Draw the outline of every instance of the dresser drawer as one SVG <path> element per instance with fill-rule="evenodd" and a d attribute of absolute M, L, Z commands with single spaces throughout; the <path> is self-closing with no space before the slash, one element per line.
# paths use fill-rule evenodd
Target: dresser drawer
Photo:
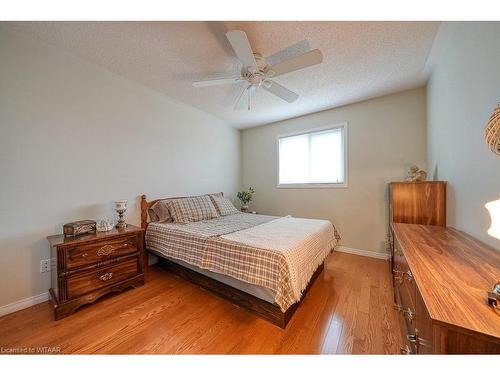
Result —
<path fill-rule="evenodd" d="M 125 237 L 101 241 L 86 245 L 81 245 L 77 247 L 68 249 L 66 255 L 66 268 L 69 269 L 86 266 L 111 258 L 132 253 L 137 251 L 137 236 L 128 236 L 130 237 Z"/>
<path fill-rule="evenodd" d="M 393 267 L 394 286 L 399 289 L 401 297 L 401 301 L 404 308 L 411 308 L 412 311 L 415 311 L 415 300 L 416 286 L 414 280 L 413 274 L 410 268 L 397 240 L 395 242 L 394 269 Z"/>
<path fill-rule="evenodd" d="M 402 298 L 401 297 L 400 291 L 397 287 L 395 290 L 395 295 L 396 307 L 399 311 L 399 324 L 401 337 L 404 344 L 404 347 L 400 348 L 403 350 L 406 348 L 408 350 L 408 354 L 417 354 L 417 346 L 412 337 L 415 333 L 415 316 L 408 311 L 408 307 L 403 308 Z"/>
<path fill-rule="evenodd" d="M 99 268 L 93 271 L 78 273 L 72 276 L 68 277 L 67 282 L 68 298 L 73 298 L 103 287 L 111 285 L 127 279 L 136 275 L 139 273 L 139 257 L 134 257 L 106 267 Z"/>

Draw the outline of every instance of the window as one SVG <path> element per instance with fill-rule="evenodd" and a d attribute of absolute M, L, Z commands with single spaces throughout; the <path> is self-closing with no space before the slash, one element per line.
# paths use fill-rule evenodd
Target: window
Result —
<path fill-rule="evenodd" d="M 304 133 L 281 136 L 277 138 L 278 150 L 278 187 L 347 187 L 346 170 L 347 163 L 346 156 L 346 132 L 347 123 Z"/>

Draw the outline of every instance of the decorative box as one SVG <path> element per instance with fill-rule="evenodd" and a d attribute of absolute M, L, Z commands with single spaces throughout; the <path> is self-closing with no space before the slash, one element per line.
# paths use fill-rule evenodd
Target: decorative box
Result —
<path fill-rule="evenodd" d="M 65 237 L 72 237 L 81 235 L 86 234 L 96 234 L 96 222 L 92 220 L 81 220 L 83 221 L 78 221 L 65 224 L 63 227 L 63 232 Z"/>

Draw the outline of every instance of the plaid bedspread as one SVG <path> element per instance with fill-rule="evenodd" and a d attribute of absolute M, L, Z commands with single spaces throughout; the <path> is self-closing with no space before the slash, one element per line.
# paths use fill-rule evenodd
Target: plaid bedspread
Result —
<path fill-rule="evenodd" d="M 244 282 L 269 288 L 276 293 L 275 300 L 276 304 L 284 311 L 298 300 L 292 286 L 290 270 L 285 256 L 282 252 L 249 246 L 242 243 L 228 240 L 220 237 L 223 235 L 247 229 L 277 219 L 277 217 L 271 216 L 240 213 L 232 215 L 219 217 L 215 219 L 185 224 L 163 223 L 150 223 L 146 232 L 146 247 L 172 258 L 181 260 L 201 268 L 233 277 Z M 335 243 L 339 238 L 337 232 L 331 243 Z"/>

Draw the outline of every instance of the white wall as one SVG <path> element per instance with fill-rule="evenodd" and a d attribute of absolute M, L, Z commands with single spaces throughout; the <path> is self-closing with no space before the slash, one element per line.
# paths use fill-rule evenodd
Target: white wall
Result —
<path fill-rule="evenodd" d="M 428 103 L 428 157 L 430 173 L 437 179 L 447 180 L 447 220 L 449 225 L 465 231 L 500 250 L 500 241 L 487 235 L 490 219 L 484 204 L 489 201 L 500 198 L 500 157 L 489 151 L 484 140 L 483 131 L 490 115 L 500 98 L 500 22 L 466 22 L 446 25 L 443 30 L 447 35 L 443 48 L 437 59 L 428 87 L 427 97 Z"/>
<path fill-rule="evenodd" d="M 403 179 L 409 166 L 414 163 L 425 169 L 426 162 L 425 105 L 425 88 L 419 88 L 293 119 L 242 131 L 241 136 L 242 158 L 242 179 L 245 187 L 252 186 L 256 189 L 255 200 L 250 207 L 262 213 L 281 215 L 291 214 L 298 217 L 330 219 L 341 233 L 343 246 L 383 253 L 385 247 L 384 243 L 387 226 L 387 205 L 386 188 L 389 181 Z M 348 121 L 348 188 L 312 189 L 276 189 L 276 139 L 277 135 L 339 123 Z"/>
<path fill-rule="evenodd" d="M 239 132 L 218 119 L 58 50 L 9 34 L 0 28 L 0 306 L 47 291 L 50 285 L 49 273 L 39 274 L 39 260 L 49 258 L 49 250 L 45 236 L 61 232 L 64 222 L 113 215 L 111 201 L 126 198 L 131 203 L 125 217 L 129 223 L 140 224 L 138 195 L 145 193 L 151 198 L 223 191 L 233 195 L 240 185 L 239 164 Z"/>

